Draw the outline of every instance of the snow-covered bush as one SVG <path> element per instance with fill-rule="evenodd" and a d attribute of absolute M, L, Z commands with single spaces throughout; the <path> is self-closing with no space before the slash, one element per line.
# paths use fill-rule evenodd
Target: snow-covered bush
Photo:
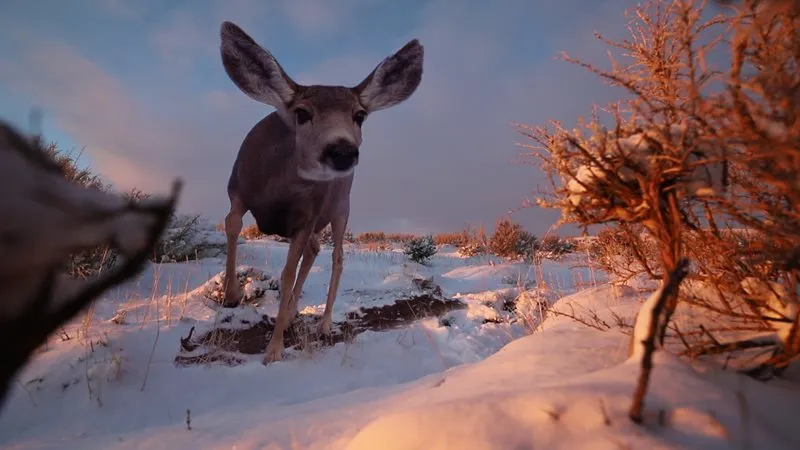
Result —
<path fill-rule="evenodd" d="M 461 246 L 458 250 L 459 254 L 466 257 L 471 257 L 485 254 L 487 252 L 486 245 L 479 242 L 468 242 Z"/>
<path fill-rule="evenodd" d="M 547 235 L 538 242 L 536 252 L 536 256 L 540 259 L 546 259 L 555 261 L 560 260 L 563 256 L 575 251 L 575 245 L 571 242 L 556 235 Z"/>
<path fill-rule="evenodd" d="M 437 248 L 434 242 L 432 235 L 425 235 L 427 236 L 418 237 L 411 240 L 405 245 L 404 254 L 409 257 L 412 261 L 422 264 L 425 264 L 433 256 L 437 253 Z"/>
<path fill-rule="evenodd" d="M 215 230 L 213 224 L 198 215 L 174 215 L 168 228 L 163 235 L 156 246 L 153 258 L 153 262 L 182 262 L 216 256 L 223 252 L 225 247 L 225 237 Z"/>

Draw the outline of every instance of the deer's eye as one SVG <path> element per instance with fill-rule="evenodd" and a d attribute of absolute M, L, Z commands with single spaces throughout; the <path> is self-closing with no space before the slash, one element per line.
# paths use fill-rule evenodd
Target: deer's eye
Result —
<path fill-rule="evenodd" d="M 360 127 L 363 123 L 365 120 L 367 115 L 366 111 L 361 110 L 355 113 L 353 117 L 354 122 Z"/>
<path fill-rule="evenodd" d="M 307 110 L 303 108 L 295 108 L 294 112 L 296 119 L 298 125 L 302 125 L 310 121 L 311 121 L 312 117 L 311 113 Z"/>

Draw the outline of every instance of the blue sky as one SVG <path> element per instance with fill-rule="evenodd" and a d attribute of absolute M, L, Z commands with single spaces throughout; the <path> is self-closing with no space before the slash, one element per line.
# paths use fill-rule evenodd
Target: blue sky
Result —
<path fill-rule="evenodd" d="M 408 101 L 371 117 L 364 126 L 364 143 L 352 195 L 351 227 L 355 232 L 380 228 L 389 231 L 452 231 L 474 223 L 491 227 L 496 219 L 519 205 L 526 196 L 546 184 L 533 166 L 516 164 L 521 139 L 511 123 L 540 124 L 551 118 L 570 122 L 617 95 L 592 76 L 553 57 L 562 50 L 601 64 L 607 61 L 604 47 L 593 38 L 595 30 L 614 37 L 623 35 L 628 0 L 508 0 L 503 2 L 440 0 L 242 0 L 136 0 L 4 0 L 0 17 L 0 117 L 26 128 L 30 108 L 43 108 L 45 137 L 65 147 L 85 148 L 83 160 L 122 190 L 134 186 L 153 193 L 164 192 L 176 176 L 187 182 L 179 209 L 221 221 L 227 211 L 226 182 L 240 142 L 251 126 L 273 109 L 245 97 L 226 76 L 219 59 L 219 25 L 224 19 L 236 22 L 274 55 L 297 82 L 355 85 L 382 59 L 416 36 L 425 47 L 424 77 L 419 89 Z M 531 208 L 513 216 L 533 232 L 544 233 L 558 217 L 556 212 Z"/>

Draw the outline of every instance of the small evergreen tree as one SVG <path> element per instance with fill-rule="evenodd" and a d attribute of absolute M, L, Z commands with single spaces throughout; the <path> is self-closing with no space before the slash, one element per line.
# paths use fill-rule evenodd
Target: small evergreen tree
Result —
<path fill-rule="evenodd" d="M 532 262 L 539 251 L 540 245 L 538 238 L 535 235 L 524 230 L 520 230 L 517 238 L 516 251 L 516 257 L 522 257 L 525 262 Z"/>
<path fill-rule="evenodd" d="M 408 256 L 413 261 L 424 265 L 429 259 L 431 257 L 437 253 L 437 249 L 432 235 L 427 235 L 422 237 L 418 237 L 411 240 L 405 245 L 404 254 Z"/>

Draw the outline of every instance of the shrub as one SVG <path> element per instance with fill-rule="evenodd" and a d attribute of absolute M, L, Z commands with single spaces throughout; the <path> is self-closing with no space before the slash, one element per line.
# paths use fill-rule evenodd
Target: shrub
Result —
<path fill-rule="evenodd" d="M 155 248 L 155 252 L 152 258 L 153 262 L 182 262 L 216 256 L 223 252 L 225 247 L 225 238 L 217 233 L 211 223 L 205 220 L 199 215 L 174 215 L 167 229 L 162 236 Z"/>
<path fill-rule="evenodd" d="M 426 236 L 414 238 L 407 243 L 404 250 L 404 254 L 408 256 L 411 260 L 424 265 L 431 257 L 437 253 L 437 249 L 432 235 L 426 235 Z"/>
<path fill-rule="evenodd" d="M 498 256 L 508 258 L 519 258 L 528 255 L 532 257 L 536 248 L 536 237 L 522 229 L 521 225 L 513 222 L 508 219 L 502 219 L 497 222 L 495 231 L 489 240 L 488 247 L 491 252 Z"/>
<path fill-rule="evenodd" d="M 699 310 L 703 319 L 717 326 L 717 330 L 682 328 L 686 356 L 731 355 L 760 343 L 745 335 L 725 335 L 729 330 L 772 331 L 777 339 L 770 356 L 762 357 L 760 367 L 744 370 L 752 375 L 779 373 L 800 356 L 800 256 L 800 198 L 797 113 L 800 103 L 797 88 L 800 47 L 800 14 L 789 8 L 765 8 L 760 0 L 742 0 L 730 15 L 709 16 L 702 1 L 650 1 L 635 7 L 628 40 L 603 41 L 624 54 L 626 60 L 605 69 L 567 57 L 567 61 L 578 64 L 628 92 L 629 97 L 605 107 L 609 121 L 597 112 L 571 129 L 554 120 L 544 126 L 520 126 L 520 132 L 532 140 L 531 154 L 549 176 L 553 190 L 536 201 L 537 206 L 561 210 L 559 224 L 572 223 L 582 226 L 614 224 L 620 233 L 597 237 L 595 252 L 611 272 L 626 278 L 640 272 L 667 281 L 657 304 L 663 326 L 651 327 L 645 341 L 663 343 L 678 303 Z M 740 229 L 759 235 L 756 240 L 731 238 Z M 729 59 L 707 64 L 706 54 Z M 629 414 L 640 421 L 641 402 Z M 782 325 L 778 325 L 769 310 L 780 311 Z M 679 287 L 691 267 L 688 288 Z M 639 379 L 645 384 L 649 372 Z M 638 389 L 639 400 L 645 389 Z"/>
<path fill-rule="evenodd" d="M 468 228 L 463 232 L 465 236 L 465 243 L 459 247 L 459 253 L 464 256 L 469 257 L 485 254 L 488 248 L 488 240 L 484 228 L 481 226 L 476 229 Z"/>
<path fill-rule="evenodd" d="M 243 228 L 240 234 L 241 237 L 247 240 L 251 240 L 258 239 L 266 237 L 258 228 L 257 224 L 252 224 Z"/>
<path fill-rule="evenodd" d="M 556 261 L 560 259 L 565 255 L 575 251 L 575 244 L 556 235 L 547 235 L 538 243 L 537 250 L 537 257 L 541 259 L 547 259 Z"/>
<path fill-rule="evenodd" d="M 439 233 L 434 236 L 434 241 L 436 245 L 451 245 L 457 247 L 461 247 L 466 245 L 469 241 L 470 236 L 467 229 L 463 231 L 450 233 Z"/>
<path fill-rule="evenodd" d="M 386 241 L 387 239 L 386 233 L 382 231 L 370 231 L 366 232 L 360 233 L 356 236 L 357 242 L 364 244 L 364 243 Z"/>
<path fill-rule="evenodd" d="M 523 230 L 521 230 L 517 239 L 517 257 L 521 257 L 525 262 L 532 262 L 537 259 L 539 244 L 537 237 L 533 234 Z"/>
<path fill-rule="evenodd" d="M 648 236 L 640 226 L 623 224 L 617 227 L 607 227 L 598 232 L 594 238 L 587 243 L 587 252 L 591 259 L 591 263 L 595 264 L 602 270 L 615 278 L 615 282 L 621 283 L 643 274 L 650 279 L 658 279 L 662 276 L 657 265 L 658 257 L 658 250 L 653 239 Z"/>
<path fill-rule="evenodd" d="M 359 244 L 359 249 L 369 252 L 383 252 L 392 251 L 394 247 L 391 242 L 387 241 L 370 241 L 368 242 Z"/>
<path fill-rule="evenodd" d="M 50 143 L 43 147 L 44 153 L 58 164 L 65 179 L 79 186 L 104 192 L 109 191 L 109 187 L 103 183 L 99 176 L 93 174 L 90 168 L 78 168 L 77 160 L 80 155 L 75 156 L 70 152 L 65 152 L 59 149 L 56 143 Z M 76 278 L 86 278 L 94 276 L 103 271 L 113 267 L 117 259 L 117 252 L 106 246 L 78 252 L 72 255 L 66 263 L 65 272 Z"/>
<path fill-rule="evenodd" d="M 417 237 L 412 233 L 386 233 L 386 240 L 390 242 L 398 243 L 402 243 L 404 244 L 409 242 Z"/>
<path fill-rule="evenodd" d="M 318 238 L 320 245 L 332 247 L 333 243 L 332 229 L 329 223 L 323 230 L 318 233 Z M 343 238 L 344 243 L 354 243 L 358 242 L 348 227 L 345 232 Z"/>
<path fill-rule="evenodd" d="M 170 220 L 170 224 L 155 247 L 155 251 L 151 258 L 153 262 L 172 261 L 183 261 L 215 255 L 224 249 L 224 242 L 211 236 L 215 234 L 212 226 L 201 219 L 200 215 L 179 215 L 173 214 Z M 77 163 L 77 157 L 68 152 L 61 151 L 54 142 L 45 146 L 45 153 L 59 165 L 63 175 L 67 180 L 80 186 L 105 192 L 111 191 L 111 187 L 103 182 L 100 177 L 92 172 L 90 168 L 80 168 Z M 76 253 L 68 260 L 65 270 L 70 276 L 78 278 L 89 278 L 116 265 L 118 252 L 106 246 Z M 120 195 L 132 202 L 139 202 L 147 199 L 151 196 L 138 189 L 134 188 Z"/>

